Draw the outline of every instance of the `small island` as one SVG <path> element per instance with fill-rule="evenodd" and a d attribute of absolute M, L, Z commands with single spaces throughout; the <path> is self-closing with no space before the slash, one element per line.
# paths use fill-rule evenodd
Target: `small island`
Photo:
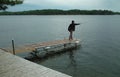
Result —
<path fill-rule="evenodd" d="M 12 12 L 6 11 L 0 12 L 0 15 L 120 15 L 120 12 L 114 12 L 110 10 L 81 10 L 77 9 L 67 10 L 53 9 L 44 9 L 42 10 L 32 10 L 26 11 Z"/>

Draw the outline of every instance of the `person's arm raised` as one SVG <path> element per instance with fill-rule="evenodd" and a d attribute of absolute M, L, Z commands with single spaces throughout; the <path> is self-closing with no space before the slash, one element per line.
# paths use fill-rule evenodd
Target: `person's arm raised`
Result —
<path fill-rule="evenodd" d="M 75 23 L 75 25 L 80 25 L 82 23 Z"/>

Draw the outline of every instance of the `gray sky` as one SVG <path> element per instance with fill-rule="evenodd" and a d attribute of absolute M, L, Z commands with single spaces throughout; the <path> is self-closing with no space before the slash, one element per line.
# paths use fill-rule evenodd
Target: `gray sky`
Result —
<path fill-rule="evenodd" d="M 89 10 L 94 10 L 94 9 L 98 10 L 100 9 L 105 10 L 103 9 L 107 10 L 118 11 L 120 12 L 120 0 L 24 0 L 24 3 L 20 5 L 17 5 L 13 7 L 11 7 L 7 10 L 14 11 L 20 11 L 29 10 L 44 9 L 61 9 L 65 10 L 74 9 Z"/>

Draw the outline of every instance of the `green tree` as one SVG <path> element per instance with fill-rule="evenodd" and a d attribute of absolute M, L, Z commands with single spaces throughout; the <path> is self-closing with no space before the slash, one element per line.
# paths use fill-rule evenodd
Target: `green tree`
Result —
<path fill-rule="evenodd" d="M 0 0 L 0 10 L 6 10 L 10 4 L 10 6 L 13 6 L 17 4 L 22 4 L 23 2 L 23 0 Z"/>

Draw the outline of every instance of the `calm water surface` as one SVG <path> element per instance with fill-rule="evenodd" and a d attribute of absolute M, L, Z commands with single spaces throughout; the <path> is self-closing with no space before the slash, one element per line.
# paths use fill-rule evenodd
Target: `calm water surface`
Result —
<path fill-rule="evenodd" d="M 37 60 L 36 63 L 40 64 L 58 71 L 65 73 L 74 77 L 120 77 L 120 16 L 116 15 L 110 15 L 106 16 L 98 15 L 90 16 L 92 15 L 78 15 L 54 16 L 39 16 L 35 15 L 37 16 L 0 16 L 0 48 L 6 47 L 10 47 L 11 45 L 11 40 L 14 39 L 16 45 L 23 45 L 46 41 L 61 39 L 68 38 L 68 34 L 67 29 L 68 26 L 71 22 L 71 20 L 75 20 L 75 22 L 82 23 L 81 25 L 76 27 L 76 31 L 74 33 L 74 37 L 82 40 L 81 42 L 81 46 L 79 49 L 75 50 L 49 58 L 43 61 Z"/>

